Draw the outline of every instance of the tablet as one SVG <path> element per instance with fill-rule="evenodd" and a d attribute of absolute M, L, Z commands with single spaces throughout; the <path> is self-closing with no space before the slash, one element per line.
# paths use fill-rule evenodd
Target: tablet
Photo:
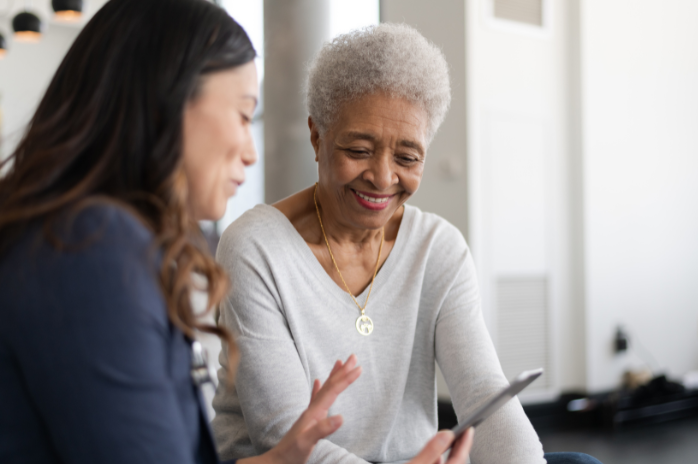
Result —
<path fill-rule="evenodd" d="M 512 381 L 510 386 L 494 396 L 485 404 L 464 421 L 452 429 L 457 438 L 465 432 L 468 428 L 477 426 L 507 402 L 514 397 L 535 380 L 543 374 L 543 368 L 533 370 L 525 371 L 518 376 Z"/>

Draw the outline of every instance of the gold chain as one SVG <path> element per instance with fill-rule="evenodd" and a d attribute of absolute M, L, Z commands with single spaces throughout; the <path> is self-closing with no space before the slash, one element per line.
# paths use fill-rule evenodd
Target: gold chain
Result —
<path fill-rule="evenodd" d="M 365 314 L 365 309 L 368 303 L 373 285 L 376 277 L 380 262 L 384 240 L 384 228 L 381 229 L 382 234 L 379 248 L 379 252 L 373 276 L 364 307 L 362 308 L 350 290 L 339 269 L 333 254 L 324 229 L 316 197 L 318 186 L 316 182 L 313 196 L 316 210 L 323 236 L 332 261 L 344 285 L 347 292 L 350 296 L 361 312 L 362 316 Z"/>

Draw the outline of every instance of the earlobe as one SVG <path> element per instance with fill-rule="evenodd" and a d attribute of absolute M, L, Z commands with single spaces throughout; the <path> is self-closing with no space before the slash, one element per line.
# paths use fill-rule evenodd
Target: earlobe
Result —
<path fill-rule="evenodd" d="M 308 126 L 310 130 L 310 140 L 315 152 L 315 161 L 318 162 L 319 160 L 318 154 L 319 150 L 319 138 L 320 140 L 319 132 L 317 127 L 310 116 L 308 118 Z"/>

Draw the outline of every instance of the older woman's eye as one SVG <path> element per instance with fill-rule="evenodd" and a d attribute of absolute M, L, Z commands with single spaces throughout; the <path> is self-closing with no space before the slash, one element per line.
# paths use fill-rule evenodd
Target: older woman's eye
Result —
<path fill-rule="evenodd" d="M 398 158 L 401 163 L 406 164 L 410 164 L 414 163 L 418 161 L 418 159 L 413 157 L 407 156 L 403 156 Z"/>
<path fill-rule="evenodd" d="M 368 152 L 365 150 L 348 149 L 348 150 L 352 155 L 359 156 L 364 156 L 368 155 Z"/>

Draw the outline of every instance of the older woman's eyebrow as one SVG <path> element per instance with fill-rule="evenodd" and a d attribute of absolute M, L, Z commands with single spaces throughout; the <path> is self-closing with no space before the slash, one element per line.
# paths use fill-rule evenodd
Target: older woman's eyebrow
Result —
<path fill-rule="evenodd" d="M 369 133 L 359 132 L 350 131 L 350 132 L 345 133 L 343 138 L 350 140 L 365 140 L 376 143 L 377 137 L 374 135 Z M 405 139 L 398 141 L 398 145 L 416 150 L 420 155 L 424 155 L 424 150 L 421 144 L 417 142 Z"/>
<path fill-rule="evenodd" d="M 368 133 L 351 131 L 344 134 L 343 139 L 352 140 L 366 140 L 372 142 L 376 142 L 377 138 L 375 135 Z"/>
<path fill-rule="evenodd" d="M 410 140 L 402 140 L 398 142 L 398 145 L 413 149 L 417 151 L 420 155 L 424 155 L 424 150 L 421 144 L 418 143 Z"/>

